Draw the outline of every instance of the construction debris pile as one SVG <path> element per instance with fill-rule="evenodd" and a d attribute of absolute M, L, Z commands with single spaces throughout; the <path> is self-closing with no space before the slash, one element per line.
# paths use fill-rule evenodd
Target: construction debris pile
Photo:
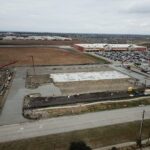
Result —
<path fill-rule="evenodd" d="M 112 92 L 109 91 L 107 92 L 88 93 L 82 94 L 68 96 L 64 96 L 48 97 L 35 96 L 29 95 L 25 96 L 24 103 L 24 109 L 33 109 L 45 107 L 59 106 L 64 105 L 69 105 L 73 104 L 82 103 L 92 102 L 105 100 L 116 99 L 129 98 L 130 96 L 128 92 L 129 91 L 116 91 Z M 136 93 L 141 93 L 141 89 L 136 89 Z M 136 96 L 135 94 L 134 96 Z"/>
<path fill-rule="evenodd" d="M 7 70 L 4 69 L 2 70 L 0 70 L 0 109 L 2 107 L 4 96 L 9 87 L 11 80 L 12 80 L 13 72 L 9 71 L 11 70 L 5 69 Z"/>

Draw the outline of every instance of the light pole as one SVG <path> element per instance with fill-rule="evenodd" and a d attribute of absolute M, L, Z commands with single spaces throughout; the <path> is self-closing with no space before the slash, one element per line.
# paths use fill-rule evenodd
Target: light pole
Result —
<path fill-rule="evenodd" d="M 35 70 L 34 57 L 32 56 L 30 56 L 32 60 L 32 64 L 34 75 L 36 74 L 35 71 Z"/>
<path fill-rule="evenodd" d="M 139 136 L 138 141 L 138 145 L 140 148 L 141 150 L 142 146 L 142 136 L 143 126 L 145 113 L 145 110 L 143 110 L 141 123 L 140 126 Z"/>

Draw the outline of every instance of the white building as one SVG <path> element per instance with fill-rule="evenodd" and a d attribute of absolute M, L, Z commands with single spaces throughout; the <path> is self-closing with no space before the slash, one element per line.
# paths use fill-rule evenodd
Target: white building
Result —
<path fill-rule="evenodd" d="M 78 50 L 82 51 L 83 52 L 92 52 L 105 51 L 103 50 L 108 51 L 112 50 L 115 51 L 121 51 L 134 50 L 145 51 L 148 49 L 144 46 L 140 46 L 133 44 L 114 44 L 100 43 L 96 43 L 94 44 L 75 44 L 74 47 Z"/>
<path fill-rule="evenodd" d="M 64 40 L 69 41 L 73 40 L 71 38 L 56 36 L 32 36 L 22 37 L 18 36 L 20 37 L 14 36 L 7 36 L 2 38 L 4 39 L 2 40 L 59 40 L 66 41 Z"/>

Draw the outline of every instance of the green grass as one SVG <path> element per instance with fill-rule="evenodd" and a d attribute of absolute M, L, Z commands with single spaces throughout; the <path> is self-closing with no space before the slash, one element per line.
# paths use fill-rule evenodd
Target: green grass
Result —
<path fill-rule="evenodd" d="M 106 60 L 98 57 L 97 57 L 93 55 L 87 54 L 86 52 L 86 56 L 87 55 L 90 57 L 95 59 L 98 63 L 105 64 L 109 64 L 111 63 Z"/>
<path fill-rule="evenodd" d="M 102 127 L 88 129 L 79 131 L 75 131 L 71 132 L 58 134 L 45 136 L 27 139 L 10 142 L 2 143 L 0 143 L 0 150 L 55 150 L 67 150 L 69 147 L 71 142 L 76 141 L 80 141 L 80 140 L 84 141 L 88 145 L 93 148 L 96 148 L 120 143 L 132 141 L 136 141 L 136 140 L 138 136 L 140 124 L 140 121 L 135 121 L 137 122 L 133 122 L 122 124 L 120 124 Z M 143 134 L 143 139 L 148 137 L 148 135 L 150 132 L 150 120 L 146 120 L 144 121 Z"/>

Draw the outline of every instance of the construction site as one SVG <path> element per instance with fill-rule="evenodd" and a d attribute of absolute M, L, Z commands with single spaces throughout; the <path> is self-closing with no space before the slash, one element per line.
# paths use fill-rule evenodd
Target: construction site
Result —
<path fill-rule="evenodd" d="M 2 85 L 1 88 L 1 97 L 5 97 L 6 94 L 11 84 L 10 84 L 13 78 L 13 72 L 15 72 L 15 80 L 13 83 L 13 89 L 20 87 L 16 92 L 14 97 L 20 104 L 23 117 L 30 119 L 37 119 L 53 117 L 63 115 L 62 110 L 65 111 L 63 107 L 70 107 L 69 111 L 73 114 L 73 110 L 72 107 L 76 107 L 76 110 L 79 115 L 86 104 L 91 106 L 95 103 L 112 100 L 117 101 L 121 101 L 125 99 L 130 99 L 136 97 L 146 96 L 150 94 L 148 87 L 149 86 L 148 71 L 143 73 L 135 71 L 134 72 L 130 66 L 130 71 L 128 65 L 139 62 L 140 58 L 142 64 L 148 64 L 148 59 L 146 55 L 148 52 L 147 48 L 143 46 L 138 46 L 134 44 L 107 44 L 103 43 L 95 44 L 76 44 L 81 42 L 80 41 L 63 37 L 56 40 L 56 37 L 32 36 L 28 39 L 28 37 L 21 39 L 21 37 L 5 37 L 1 42 L 3 44 L 0 48 L 0 53 L 1 73 L 2 71 L 1 80 Z M 47 42 L 47 44 L 37 45 L 41 42 Z M 15 45 L 5 45 L 7 42 L 11 44 L 15 43 Z M 29 44 L 33 39 L 35 43 Z M 15 94 L 11 91 L 12 96 Z M 56 115 L 52 115 L 54 111 Z M 110 53 L 109 56 L 105 54 Z M 6 68 L 11 68 L 10 70 Z"/>
<path fill-rule="evenodd" d="M 137 118 L 137 120 L 141 119 L 141 111 L 144 107 L 148 113 L 150 102 L 150 71 L 149 50 L 147 47 L 134 44 L 114 44 L 104 43 L 90 44 L 82 42 L 77 39 L 63 37 L 55 40 L 56 37 L 41 36 L 25 37 L 18 36 L 14 37 L 7 37 L 0 41 L 0 122 L 0 126 L 5 130 L 0 137 L 3 141 L 3 137 L 13 138 L 9 136 L 10 130 L 9 125 L 14 124 L 16 130 L 12 132 L 12 136 L 18 134 L 19 139 L 23 134 L 26 138 L 27 129 L 30 136 L 35 135 L 45 132 L 43 135 L 58 133 L 58 137 L 61 137 L 58 131 L 67 132 L 75 129 L 80 131 L 89 128 L 94 128 L 100 125 L 103 126 L 108 126 L 110 133 L 110 129 L 108 125 L 113 125 L 116 130 L 116 124 L 124 122 L 129 122 Z M 120 136 L 125 135 L 130 130 L 125 130 L 125 133 Z M 90 133 L 91 138 L 86 140 L 91 141 L 93 137 Z M 101 138 L 104 139 L 103 132 L 102 130 Z M 96 129 L 97 137 L 99 138 L 99 134 Z M 6 132 L 5 127 L 8 127 L 8 132 Z M 137 123 L 137 130 L 139 126 Z M 101 141 L 100 139 L 96 141 Z"/>
<path fill-rule="evenodd" d="M 20 98 L 16 95 L 18 99 L 22 98 L 22 113 L 25 118 L 32 119 L 37 119 L 53 117 L 62 115 L 61 111 L 65 111 L 64 107 L 70 108 L 69 111 L 72 111 L 72 106 L 77 108 L 77 113 L 81 113 L 86 104 L 91 105 L 95 103 L 112 100 L 119 101 L 126 99 L 148 95 L 149 95 L 148 85 L 149 86 L 148 72 L 140 72 L 133 70 L 130 66 L 130 71 L 128 65 L 132 63 L 131 59 L 136 63 L 142 58 L 141 64 L 145 60 L 147 65 L 149 61 L 146 55 L 148 52 L 147 48 L 143 46 L 124 44 L 117 45 L 117 44 L 74 44 L 74 39 L 70 40 L 58 41 L 48 40 L 55 45 L 18 45 L 18 40 L 8 40 L 11 42 L 16 42 L 16 46 L 11 47 L 3 45 L 0 49 L 0 58 L 1 68 L 5 68 L 5 72 L 1 69 L 3 73 L 1 77 L 3 82 L 1 88 L 2 97 L 5 97 L 8 90 L 13 76 L 13 72 L 17 73 L 14 84 L 16 84 L 14 88 L 18 87 L 18 77 L 22 80 L 19 91 L 20 89 L 22 94 Z M 25 40 L 21 42 L 32 42 L 32 40 Z M 110 59 L 119 59 L 123 62 L 116 61 Z M 10 66 L 12 71 L 7 71 Z M 65 42 L 61 46 L 59 42 Z M 128 54 L 121 55 L 126 52 Z M 52 115 L 54 111 L 56 115 Z M 138 49 L 138 54 L 135 53 Z M 110 53 L 109 56 L 105 54 Z M 36 41 L 40 43 L 40 40 Z M 97 104 L 93 106 L 96 107 Z"/>
<path fill-rule="evenodd" d="M 114 100 L 129 99 L 134 97 L 143 96 L 145 88 L 144 85 L 138 82 L 134 79 L 118 71 L 114 70 L 111 66 L 107 65 L 73 65 L 69 66 L 57 66 L 48 68 L 47 74 L 44 74 L 40 69 L 36 68 L 36 74 L 34 74 L 34 68 L 29 70 L 26 77 L 26 88 L 33 89 L 37 89 L 41 86 L 47 86 L 49 85 L 56 88 L 60 90 L 60 95 L 53 95 L 48 92 L 46 97 L 41 94 L 43 93 L 32 93 L 24 97 L 23 113 L 24 117 L 31 119 L 36 119 L 53 117 L 51 110 L 52 108 L 56 114 L 55 109 L 56 107 L 57 111 L 57 115 L 59 116 L 61 111 L 62 111 L 61 107 L 68 106 L 71 108 L 73 105 L 79 108 L 78 113 L 80 113 L 83 104 L 83 108 L 85 104 L 91 104 L 95 102 Z M 58 106 L 61 109 L 57 109 Z"/>
<path fill-rule="evenodd" d="M 149 91 L 148 87 L 146 83 L 147 81 L 145 78 L 149 77 L 148 73 L 141 70 L 135 69 L 133 72 L 133 68 L 130 67 L 130 72 L 136 73 L 141 75 L 144 77 L 144 81 L 140 78 L 140 80 L 135 73 L 133 76 L 121 70 L 125 69 L 129 70 L 128 63 L 132 64 L 130 63 L 132 58 L 132 63 L 136 64 L 138 59 L 142 58 L 131 53 L 138 51 L 137 48 L 139 51 L 138 55 L 144 56 L 142 57 L 147 60 L 149 59 L 143 54 L 148 53 L 146 47 L 134 46 L 135 50 L 128 50 L 128 48 L 131 48 L 130 45 L 122 45 L 121 44 L 117 47 L 117 52 L 115 52 L 116 50 L 109 50 L 108 52 L 121 53 L 128 51 L 129 55 L 128 57 L 123 58 L 120 66 L 118 67 L 114 65 L 115 63 L 106 59 L 105 61 L 112 63 L 109 65 L 88 65 L 90 64 L 84 65 L 80 65 L 60 66 L 50 67 L 46 75 L 43 72 L 35 73 L 35 68 L 34 68 L 27 72 L 26 79 L 26 88 L 33 89 L 37 89 L 41 86 L 50 85 L 60 90 L 60 95 L 50 94 L 47 93 L 46 97 L 39 93 L 32 93 L 24 97 L 23 113 L 24 117 L 28 118 L 33 119 L 47 118 L 61 115 L 64 106 L 70 107 L 69 111 L 73 111 L 72 107 L 73 105 L 78 108 L 77 112 L 81 113 L 83 107 L 87 104 L 91 104 L 91 105 L 95 102 L 99 102 L 103 101 L 129 99 L 135 97 L 145 96 L 149 95 Z M 92 48 L 93 52 L 89 51 L 84 54 L 88 53 L 91 55 L 96 56 L 96 49 Z M 141 62 L 142 66 L 145 63 Z M 108 51 L 102 51 L 103 53 Z M 53 112 L 56 114 L 53 116 Z M 122 47 L 125 46 L 127 49 Z M 148 60 L 146 63 L 149 64 Z M 100 57 L 102 59 L 106 58 Z M 136 57 L 135 59 L 132 57 Z"/>

